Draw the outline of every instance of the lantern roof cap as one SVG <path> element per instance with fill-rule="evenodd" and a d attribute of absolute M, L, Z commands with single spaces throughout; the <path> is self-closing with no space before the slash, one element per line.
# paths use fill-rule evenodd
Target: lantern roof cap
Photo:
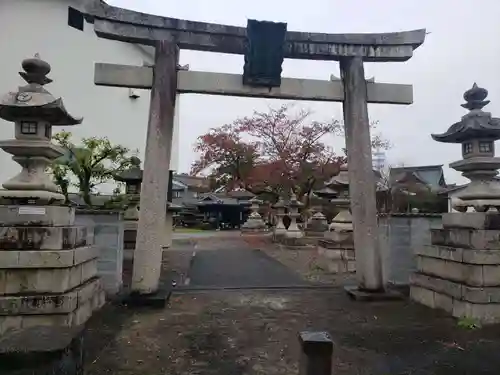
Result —
<path fill-rule="evenodd" d="M 48 91 L 43 86 L 52 82 L 52 80 L 46 76 L 51 70 L 50 64 L 43 60 L 37 53 L 34 57 L 23 60 L 22 67 L 24 71 L 19 73 L 22 78 L 26 81 L 27 85 L 19 87 L 16 92 L 10 92 L 0 99 L 0 118 L 10 122 L 14 122 L 25 119 L 38 119 L 49 122 L 52 125 L 58 126 L 65 125 L 76 125 L 81 123 L 84 119 L 74 117 L 68 113 L 61 98 L 56 98 Z"/>
<path fill-rule="evenodd" d="M 474 83 L 471 89 L 467 90 L 463 96 L 466 102 L 461 106 L 471 111 L 462 117 L 461 121 L 454 124 L 444 133 L 440 134 L 431 134 L 432 138 L 436 141 L 446 143 L 461 143 L 479 138 L 494 140 L 500 139 L 500 118 L 493 118 L 490 112 L 485 112 L 481 109 L 491 102 L 489 100 L 485 100 L 488 94 L 488 91 Z"/>

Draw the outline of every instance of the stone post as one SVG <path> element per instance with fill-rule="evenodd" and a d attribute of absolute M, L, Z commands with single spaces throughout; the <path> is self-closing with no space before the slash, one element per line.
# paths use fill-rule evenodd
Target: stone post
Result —
<path fill-rule="evenodd" d="M 22 167 L 21 173 L 3 184 L 4 190 L 0 191 L 0 320 L 0 356 L 12 345 L 19 347 L 18 354 L 27 355 L 31 352 L 50 351 L 71 351 L 71 341 L 81 333 L 81 327 L 104 302 L 104 292 L 97 274 L 98 249 L 89 242 L 88 227 L 74 225 L 75 213 L 74 209 L 63 205 L 65 198 L 58 190 L 45 170 L 49 163 L 60 157 L 61 164 L 67 162 L 67 151 L 51 143 L 52 126 L 75 125 L 83 121 L 73 117 L 65 110 L 62 99 L 56 98 L 42 86 L 53 81 L 46 76 L 52 70 L 48 63 L 36 57 L 22 61 L 23 72 L 19 73 L 28 84 L 0 99 L 0 118 L 15 123 L 15 139 L 0 141 L 0 148 L 11 155 Z M 49 365 L 40 360 L 38 367 Z"/>
<path fill-rule="evenodd" d="M 450 164 L 451 168 L 461 172 L 472 181 L 459 193 L 456 209 L 463 212 L 443 213 L 442 223 L 443 229 L 431 229 L 431 246 L 415 248 L 417 259 L 417 272 L 411 276 L 410 296 L 413 300 L 433 308 L 441 309 L 458 318 L 466 317 L 483 324 L 500 323 L 500 183 L 495 177 L 500 166 L 500 158 L 495 157 L 494 141 L 500 139 L 500 118 L 493 118 L 491 114 L 481 109 L 489 103 L 486 99 L 488 91 L 475 85 L 463 95 L 466 102 L 462 106 L 470 111 L 459 122 L 454 124 L 443 134 L 432 135 L 433 139 L 440 142 L 461 144 L 463 159 Z M 472 207 L 476 212 L 465 212 Z"/>
<path fill-rule="evenodd" d="M 168 179 L 165 175 L 165 166 L 170 166 L 170 161 L 174 122 L 175 102 L 177 86 L 177 65 L 179 54 L 177 45 L 166 41 L 159 41 L 156 46 L 154 74 L 146 144 L 146 153 L 144 171 L 144 182 L 141 193 L 137 242 L 134 257 L 132 291 L 139 295 L 155 294 L 158 290 L 160 275 L 161 276 L 163 244 L 164 238 L 161 234 L 164 228 L 167 206 Z"/>
<path fill-rule="evenodd" d="M 299 339 L 302 351 L 299 366 L 299 375 L 332 375 L 332 365 L 333 343 L 330 336 L 327 332 L 299 332 Z"/>
<path fill-rule="evenodd" d="M 299 209 L 304 205 L 300 202 L 299 202 L 295 194 L 292 192 L 288 205 L 289 211 L 288 215 L 291 220 L 290 225 L 288 229 L 285 234 L 285 238 L 292 238 L 296 239 L 305 237 L 303 233 L 298 226 L 297 219 L 300 216 Z"/>
<path fill-rule="evenodd" d="M 164 248 L 171 248 L 173 239 L 174 219 L 178 216 L 178 212 L 182 210 L 181 206 L 168 202 L 167 214 L 165 222 L 165 226 L 164 232 L 165 230 Z"/>
<path fill-rule="evenodd" d="M 379 249 L 376 201 L 376 188 L 372 166 L 372 155 L 367 102 L 367 88 L 362 57 L 341 58 L 340 66 L 344 87 L 344 93 L 345 97 L 343 107 L 344 111 L 345 133 L 349 170 L 350 190 L 354 232 L 354 244 L 357 251 L 356 262 L 356 270 L 358 282 L 358 288 L 347 292 L 354 292 L 358 289 L 364 292 L 379 292 L 384 290 Z"/>

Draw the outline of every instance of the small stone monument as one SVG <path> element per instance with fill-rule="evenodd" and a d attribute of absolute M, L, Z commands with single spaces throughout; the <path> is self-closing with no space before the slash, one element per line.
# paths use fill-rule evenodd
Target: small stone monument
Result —
<path fill-rule="evenodd" d="M 483 323 L 500 323 L 500 214 L 497 210 L 500 206 L 500 182 L 494 178 L 500 165 L 500 158 L 495 157 L 494 141 L 500 139 L 500 118 L 495 118 L 481 109 L 488 104 L 486 90 L 475 85 L 463 95 L 466 103 L 461 106 L 471 111 L 462 117 L 461 121 L 453 125 L 444 134 L 432 135 L 433 139 L 440 142 L 461 144 L 463 159 L 449 164 L 452 168 L 461 172 L 472 181 L 459 195 L 460 200 L 455 208 L 463 212 L 444 213 L 442 220 L 442 229 L 431 229 L 431 245 L 416 249 L 417 263 L 417 272 L 411 276 L 410 294 L 412 299 L 433 308 L 443 309 L 454 316 L 471 318 Z M 475 212 L 465 212 L 469 208 L 474 208 Z"/>
<path fill-rule="evenodd" d="M 19 351 L 30 352 L 41 346 L 37 339 L 50 340 L 53 346 L 57 346 L 57 340 L 74 334 L 104 302 L 104 294 L 97 273 L 98 249 L 88 243 L 87 228 L 73 225 L 75 216 L 74 209 L 63 205 L 64 197 L 53 183 L 46 169 L 50 162 L 64 154 L 64 150 L 51 143 L 52 126 L 80 124 L 82 120 L 71 116 L 64 107 L 62 99 L 53 97 L 43 86 L 53 81 L 46 76 L 52 70 L 48 63 L 36 56 L 23 61 L 21 76 L 28 84 L 0 99 L 0 118 L 15 123 L 15 139 L 0 142 L 0 148 L 13 155 L 13 159 L 23 167 L 21 173 L 4 183 L 0 193 L 0 252 L 0 355 L 10 341 L 17 342 L 23 337 L 31 337 Z"/>
<path fill-rule="evenodd" d="M 323 238 L 325 233 L 329 227 L 325 216 L 321 211 L 316 211 L 309 220 L 307 226 L 305 230 L 306 236 L 308 237 L 317 238 L 315 237 Z"/>
<path fill-rule="evenodd" d="M 139 218 L 139 207 L 141 187 L 142 186 L 143 172 L 141 169 L 141 160 L 135 156 L 130 159 L 132 165 L 130 168 L 115 176 L 115 180 L 125 183 L 127 206 L 124 215 L 124 220 L 137 222 Z"/>
<path fill-rule="evenodd" d="M 330 272 L 355 272 L 355 260 L 353 230 L 352 218 L 350 210 L 349 180 L 348 173 L 348 164 L 343 164 L 340 168 L 339 174 L 325 184 L 329 189 L 338 193 L 338 196 L 329 202 L 339 209 L 338 213 L 333 219 L 327 231 L 324 235 L 324 239 L 319 241 L 320 248 L 319 251 L 332 260 L 330 267 Z"/>
<path fill-rule="evenodd" d="M 174 222 L 176 217 L 178 217 L 180 212 L 182 211 L 183 207 L 175 204 L 171 202 L 167 202 L 167 211 L 165 221 L 165 229 L 164 233 L 165 235 L 165 239 L 163 247 L 168 248 L 172 247 L 173 234 Z"/>
<path fill-rule="evenodd" d="M 285 234 L 285 238 L 292 238 L 296 239 L 305 237 L 303 233 L 298 226 L 297 220 L 300 216 L 299 210 L 303 205 L 297 198 L 295 194 L 292 191 L 288 205 L 289 211 L 288 215 L 290 218 L 290 224 Z"/>
<path fill-rule="evenodd" d="M 267 231 L 267 227 L 261 216 L 258 211 L 260 206 L 263 202 L 255 197 L 250 200 L 251 206 L 251 212 L 247 220 L 243 225 L 241 229 L 242 233 L 259 233 Z"/>
<path fill-rule="evenodd" d="M 141 188 L 142 186 L 143 172 L 141 169 L 141 160 L 136 157 L 131 157 L 131 167 L 116 176 L 115 175 L 115 180 L 125 183 L 127 206 L 124 213 L 123 218 L 125 222 L 124 229 L 124 257 L 128 260 L 133 259 L 136 242 L 137 232 L 137 228 L 139 217 L 139 208 Z"/>
<path fill-rule="evenodd" d="M 277 203 L 272 206 L 276 211 L 276 224 L 274 228 L 274 238 L 276 239 L 284 235 L 287 231 L 285 226 L 283 222 L 283 218 L 285 215 L 285 208 L 286 206 L 284 200 L 280 197 Z"/>

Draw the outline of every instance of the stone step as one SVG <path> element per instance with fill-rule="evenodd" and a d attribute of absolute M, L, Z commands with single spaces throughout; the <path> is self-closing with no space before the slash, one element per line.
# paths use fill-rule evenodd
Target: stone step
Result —
<path fill-rule="evenodd" d="M 494 324 L 500 322 L 500 303 L 477 303 L 461 300 L 440 292 L 435 291 L 419 285 L 414 284 L 410 286 L 410 298 L 416 302 L 434 309 L 439 309 L 443 310 L 457 318 L 467 317 L 478 321 L 483 324 Z"/>
<path fill-rule="evenodd" d="M 444 228 L 442 229 L 431 229 L 431 243 L 434 245 L 439 245 L 462 248 L 484 250 L 500 250 L 500 230 L 488 230 L 459 228 Z"/>
<path fill-rule="evenodd" d="M 99 248 L 91 246 L 67 250 L 0 250 L 0 269 L 39 268 L 68 268 L 99 257 Z"/>
<path fill-rule="evenodd" d="M 418 255 L 417 258 L 417 268 L 418 272 L 427 275 L 462 283 L 466 285 L 478 287 L 489 286 L 500 286 L 500 265 L 494 265 L 469 264 L 448 260 Z"/>
<path fill-rule="evenodd" d="M 0 250 L 23 250 L 27 249 L 34 250 L 50 250 L 71 249 L 87 245 L 88 232 L 86 226 L 62 226 L 58 227 L 44 226 L 0 226 Z"/>
<path fill-rule="evenodd" d="M 453 281 L 419 273 L 415 273 L 410 276 L 410 284 L 414 285 L 438 292 L 457 299 L 474 303 L 479 303 L 483 304 L 490 303 L 500 303 L 500 286 L 496 287 L 474 287 Z"/>
<path fill-rule="evenodd" d="M 22 269 L 0 269 L 0 295 L 32 294 L 43 294 L 64 293 L 71 290 L 97 275 L 97 257 L 88 261 L 66 268 L 36 268 L 30 269 L 26 268 Z"/>
<path fill-rule="evenodd" d="M 99 278 L 93 278 L 69 291 L 62 294 L 30 295 L 24 296 L 0 296 L 0 316 L 23 315 L 58 314 L 69 313 L 74 311 L 80 306 L 85 304 L 97 294 L 102 291 L 102 286 Z"/>
<path fill-rule="evenodd" d="M 415 251 L 415 255 L 446 260 L 468 264 L 485 265 L 500 265 L 500 250 L 478 250 L 437 245 L 425 245 L 421 247 L 418 247 Z"/>
<path fill-rule="evenodd" d="M 18 315 L 0 316 L 0 336 L 9 337 L 10 333 L 36 327 L 52 327 L 56 328 L 65 327 L 77 327 L 83 325 L 91 317 L 93 312 L 101 308 L 105 302 L 105 294 L 100 286 L 97 290 L 87 289 L 81 291 L 80 296 L 82 297 L 77 304 L 75 309 L 71 311 L 63 313 L 20 314 Z M 84 299 L 84 293 L 89 293 L 88 299 Z"/>

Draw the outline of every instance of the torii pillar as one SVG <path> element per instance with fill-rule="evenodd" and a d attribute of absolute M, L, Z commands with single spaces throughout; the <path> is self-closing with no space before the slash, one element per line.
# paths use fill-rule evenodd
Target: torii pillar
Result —
<path fill-rule="evenodd" d="M 377 292 L 384 292 L 381 258 L 379 243 L 376 201 L 376 184 L 372 167 L 372 155 L 370 131 L 368 112 L 367 82 L 365 78 L 363 61 L 361 57 L 352 57 L 339 60 L 345 95 L 343 105 L 346 145 L 349 169 L 349 185 L 351 200 L 351 211 L 353 220 L 354 246 L 356 254 L 356 274 L 358 281 L 358 286 L 354 288 L 347 287 L 346 289 L 353 298 L 362 298 Z"/>
<path fill-rule="evenodd" d="M 96 85 L 144 88 L 153 87 L 145 164 L 144 185 L 141 197 L 141 211 L 132 289 L 140 294 L 149 294 L 158 291 L 162 255 L 160 229 L 165 224 L 167 181 L 164 171 L 169 164 L 176 92 L 239 96 L 322 101 L 343 101 L 350 174 L 353 188 L 351 192 L 354 230 L 354 239 L 357 255 L 357 270 L 359 285 L 348 292 L 355 297 L 363 294 L 384 295 L 378 241 L 374 175 L 371 169 L 371 147 L 367 107 L 367 102 L 391 104 L 411 104 L 413 98 L 411 85 L 383 84 L 365 81 L 363 62 L 401 62 L 409 60 L 425 38 L 425 29 L 391 33 L 355 34 L 329 34 L 294 32 L 283 32 L 283 50 L 272 49 L 280 53 L 269 58 L 285 58 L 340 61 L 343 82 L 328 82 L 313 80 L 281 79 L 280 87 L 250 87 L 242 84 L 240 75 L 198 72 L 176 72 L 178 53 L 175 44 L 184 49 L 247 55 L 249 46 L 269 57 L 265 50 L 268 43 L 265 33 L 249 44 L 255 36 L 249 36 L 248 29 L 232 26 L 190 21 L 140 13 L 111 6 L 99 0 L 87 0 L 78 5 L 81 11 L 69 8 L 69 25 L 83 30 L 83 16 L 92 22 L 97 36 L 108 39 L 156 46 L 156 61 L 153 79 L 150 68 L 121 66 L 107 67 L 102 64 L 96 66 Z M 261 31 L 272 26 L 268 21 L 259 26 Z M 155 160 L 166 161 L 164 166 L 156 165 Z M 278 67 L 273 66 L 271 70 L 274 77 Z M 249 25 L 255 26 L 256 22 L 249 19 Z"/>
<path fill-rule="evenodd" d="M 158 289 L 162 265 L 162 249 L 163 245 L 167 205 L 166 199 L 168 191 L 169 177 L 168 169 L 170 165 L 174 125 L 175 107 L 177 84 L 177 68 L 179 56 L 179 50 L 176 44 L 158 40 L 156 44 L 155 59 L 155 66 L 153 70 L 153 81 L 146 143 L 142 190 L 140 201 L 140 210 L 133 269 L 132 288 L 133 292 L 144 295 L 156 293 Z M 158 160 L 164 161 L 160 165 L 156 164 Z"/>

